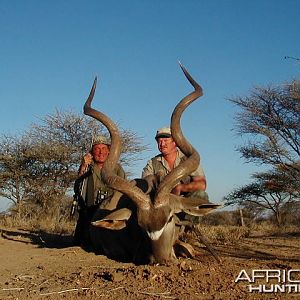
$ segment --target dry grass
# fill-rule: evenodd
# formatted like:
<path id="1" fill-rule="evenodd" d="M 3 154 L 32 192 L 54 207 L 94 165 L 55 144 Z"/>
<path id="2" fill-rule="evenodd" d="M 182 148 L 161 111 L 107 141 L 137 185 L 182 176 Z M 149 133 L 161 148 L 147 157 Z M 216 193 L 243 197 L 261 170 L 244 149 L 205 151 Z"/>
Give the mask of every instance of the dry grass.
<path id="1" fill-rule="evenodd" d="M 251 224 L 251 226 L 247 227 L 228 225 L 207 225 L 201 224 L 197 225 L 196 230 L 182 238 L 191 239 L 197 239 L 197 232 L 199 231 L 210 243 L 217 244 L 235 244 L 244 239 L 250 236 L 271 236 L 294 235 L 298 235 L 300 232 L 300 228 L 292 225 L 279 227 L 269 222 L 262 222 L 258 224 Z M 52 213 L 48 212 L 48 213 L 43 212 L 32 214 L 26 214 L 26 217 L 19 214 L 12 214 L 0 215 L 0 226 L 3 228 L 20 228 L 32 231 L 42 231 L 51 233 L 72 235 L 75 227 L 76 218 L 71 219 L 69 218 L 66 210 L 53 210 Z"/>
<path id="2" fill-rule="evenodd" d="M 263 222 L 259 224 L 252 224 L 250 228 L 251 232 L 251 235 L 258 236 L 271 236 L 288 235 L 292 235 L 296 234 L 300 232 L 300 230 L 299 226 L 291 225 L 287 225 L 280 227 L 277 226 L 268 222 Z"/>
<path id="3" fill-rule="evenodd" d="M 2 215 L 0 218 L 0 226 L 4 228 L 20 228 L 32 231 L 44 231 L 49 233 L 68 234 L 72 234 L 74 230 L 75 226 L 76 219 L 69 220 L 61 217 L 57 218 L 52 216 L 48 216 L 46 215 L 42 217 L 38 216 L 29 218 L 21 218 L 16 215 Z"/>
<path id="4" fill-rule="evenodd" d="M 0 226 L 8 228 L 20 228 L 25 229 L 31 231 L 44 231 L 49 233 L 64 234 L 72 234 L 74 230 L 75 226 L 76 219 L 74 216 L 71 220 L 69 216 L 71 199 L 70 197 L 61 198 L 55 199 L 51 202 L 51 206 L 43 207 L 32 202 L 24 203 L 11 207 L 7 213 L 0 215 Z"/>
<path id="5" fill-rule="evenodd" d="M 236 243 L 242 239 L 248 237 L 250 233 L 250 229 L 246 227 L 236 226 L 228 226 L 224 225 L 216 226 L 199 225 L 197 229 L 212 243 L 219 243 L 223 244 L 228 243 L 232 243 L 232 244 Z"/>
<path id="6" fill-rule="evenodd" d="M 279 227 L 275 225 L 274 225 L 267 222 L 259 224 L 254 224 L 249 227 L 236 226 L 224 225 L 213 226 L 209 225 L 198 225 L 197 230 L 199 230 L 201 233 L 209 242 L 217 244 L 235 244 L 244 239 L 251 236 L 285 236 L 298 235 L 300 232 L 300 227 L 291 225 L 287 226 Z"/>

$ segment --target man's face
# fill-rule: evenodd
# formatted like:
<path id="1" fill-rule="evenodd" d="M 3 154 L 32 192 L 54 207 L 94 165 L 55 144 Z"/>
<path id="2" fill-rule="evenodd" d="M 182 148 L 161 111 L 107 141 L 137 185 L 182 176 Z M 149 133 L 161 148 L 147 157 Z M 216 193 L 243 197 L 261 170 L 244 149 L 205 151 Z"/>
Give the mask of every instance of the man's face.
<path id="1" fill-rule="evenodd" d="M 97 144 L 93 146 L 92 151 L 92 155 L 94 159 L 95 162 L 98 163 L 103 164 L 107 158 L 109 153 L 109 146 L 105 144 Z"/>
<path id="2" fill-rule="evenodd" d="M 172 137 L 160 137 L 162 138 L 158 138 L 157 141 L 159 151 L 164 155 L 167 155 L 175 151 L 176 151 L 176 144 L 173 140 Z"/>

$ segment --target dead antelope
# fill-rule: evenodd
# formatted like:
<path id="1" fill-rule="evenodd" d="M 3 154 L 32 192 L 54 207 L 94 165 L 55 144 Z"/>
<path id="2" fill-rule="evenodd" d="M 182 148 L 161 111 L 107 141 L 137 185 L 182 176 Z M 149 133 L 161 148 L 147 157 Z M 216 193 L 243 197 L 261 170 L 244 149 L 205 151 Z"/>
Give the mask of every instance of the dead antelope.
<path id="1" fill-rule="evenodd" d="M 186 77 L 194 88 L 194 91 L 182 99 L 174 109 L 171 119 L 171 130 L 173 138 L 179 148 L 188 158 L 160 181 L 154 177 L 146 178 L 146 180 L 135 180 L 135 184 L 117 176 L 113 172 L 120 156 L 121 150 L 121 138 L 117 127 L 111 119 L 101 112 L 94 109 L 91 106 L 96 87 L 96 78 L 89 96 L 84 106 L 84 113 L 100 121 L 109 131 L 111 138 L 111 144 L 110 153 L 102 169 L 101 174 L 103 181 L 109 186 L 126 196 L 117 201 L 113 200 L 95 213 L 93 225 L 90 229 L 93 245 L 101 248 L 105 255 L 115 258 L 120 258 L 125 255 L 128 259 L 144 261 L 151 256 L 153 262 L 164 263 L 176 258 L 173 247 L 178 237 L 178 229 L 175 222 L 176 214 L 182 211 L 195 216 L 200 216 L 208 213 L 220 205 L 208 203 L 204 200 L 196 198 L 192 199 L 171 194 L 171 190 L 178 184 L 181 179 L 191 174 L 199 164 L 200 158 L 198 153 L 186 139 L 181 130 L 180 121 L 182 113 L 196 99 L 203 95 L 202 88 L 190 75 L 184 67 L 179 64 Z"/>

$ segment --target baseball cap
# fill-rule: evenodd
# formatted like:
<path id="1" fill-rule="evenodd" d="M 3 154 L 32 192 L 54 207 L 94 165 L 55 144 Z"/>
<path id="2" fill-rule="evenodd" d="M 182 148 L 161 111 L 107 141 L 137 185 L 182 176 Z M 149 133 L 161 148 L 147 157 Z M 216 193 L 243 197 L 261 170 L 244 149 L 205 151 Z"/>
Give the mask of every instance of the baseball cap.
<path id="1" fill-rule="evenodd" d="M 168 138 L 172 136 L 171 134 L 171 130 L 170 127 L 163 127 L 159 129 L 158 129 L 156 134 L 155 139 L 163 137 Z"/>

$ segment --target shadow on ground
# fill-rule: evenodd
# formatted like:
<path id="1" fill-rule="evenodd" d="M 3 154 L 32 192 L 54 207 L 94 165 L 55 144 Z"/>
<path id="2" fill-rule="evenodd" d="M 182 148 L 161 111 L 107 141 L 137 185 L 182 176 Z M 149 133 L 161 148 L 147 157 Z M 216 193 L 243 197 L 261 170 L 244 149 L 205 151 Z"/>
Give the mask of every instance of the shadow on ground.
<path id="1" fill-rule="evenodd" d="M 278 259 L 287 262 L 300 262 L 300 258 L 298 254 L 292 256 L 292 253 L 299 253 L 300 249 L 300 243 L 294 244 L 288 244 L 285 239 L 286 235 L 283 237 L 273 236 L 269 237 L 265 236 L 258 238 L 255 237 L 246 239 L 238 244 L 214 245 L 214 250 L 219 258 L 229 257 L 233 257 L 251 260 L 260 260 L 273 261 Z M 42 230 L 36 231 L 29 231 L 21 229 L 0 229 L 1 237 L 8 240 L 29 244 L 34 244 L 41 248 L 49 248 L 60 249 L 73 247 L 73 237 L 69 234 L 50 233 Z M 299 234 L 294 233 L 289 236 L 294 240 L 298 240 L 300 238 Z M 90 253 L 92 249 L 83 249 Z M 206 251 L 206 255 L 210 256 L 212 254 Z M 196 246 L 196 250 L 200 250 Z M 272 250 L 280 250 L 275 252 Z M 282 253 L 279 255 L 274 253 Z M 203 254 L 203 248 L 201 248 L 202 252 Z"/>
<path id="2" fill-rule="evenodd" d="M 290 262 L 300 262 L 300 258 L 299 255 L 293 255 L 293 253 L 300 253 L 300 246 L 295 246 L 295 244 L 290 244 L 285 241 L 288 240 L 288 234 L 283 237 L 279 236 L 265 236 L 258 238 L 254 237 L 252 238 L 248 238 L 237 244 L 223 246 L 219 245 L 216 247 L 218 255 L 227 257 L 233 257 L 252 260 L 268 260 L 273 261 L 278 259 L 283 261 Z M 292 234 L 289 235 L 289 239 L 294 239 L 299 240 L 299 236 Z M 281 253 L 279 255 L 274 253 Z"/>
<path id="3" fill-rule="evenodd" d="M 73 238 L 72 235 L 52 233 L 49 233 L 45 231 L 39 230 L 41 231 L 28 231 L 21 229 L 11 230 L 5 229 L 1 229 L 1 237 L 5 239 L 14 241 L 22 243 L 29 243 L 37 245 L 42 248 L 54 248 L 59 249 L 71 247 L 73 246 L 72 242 Z"/>

